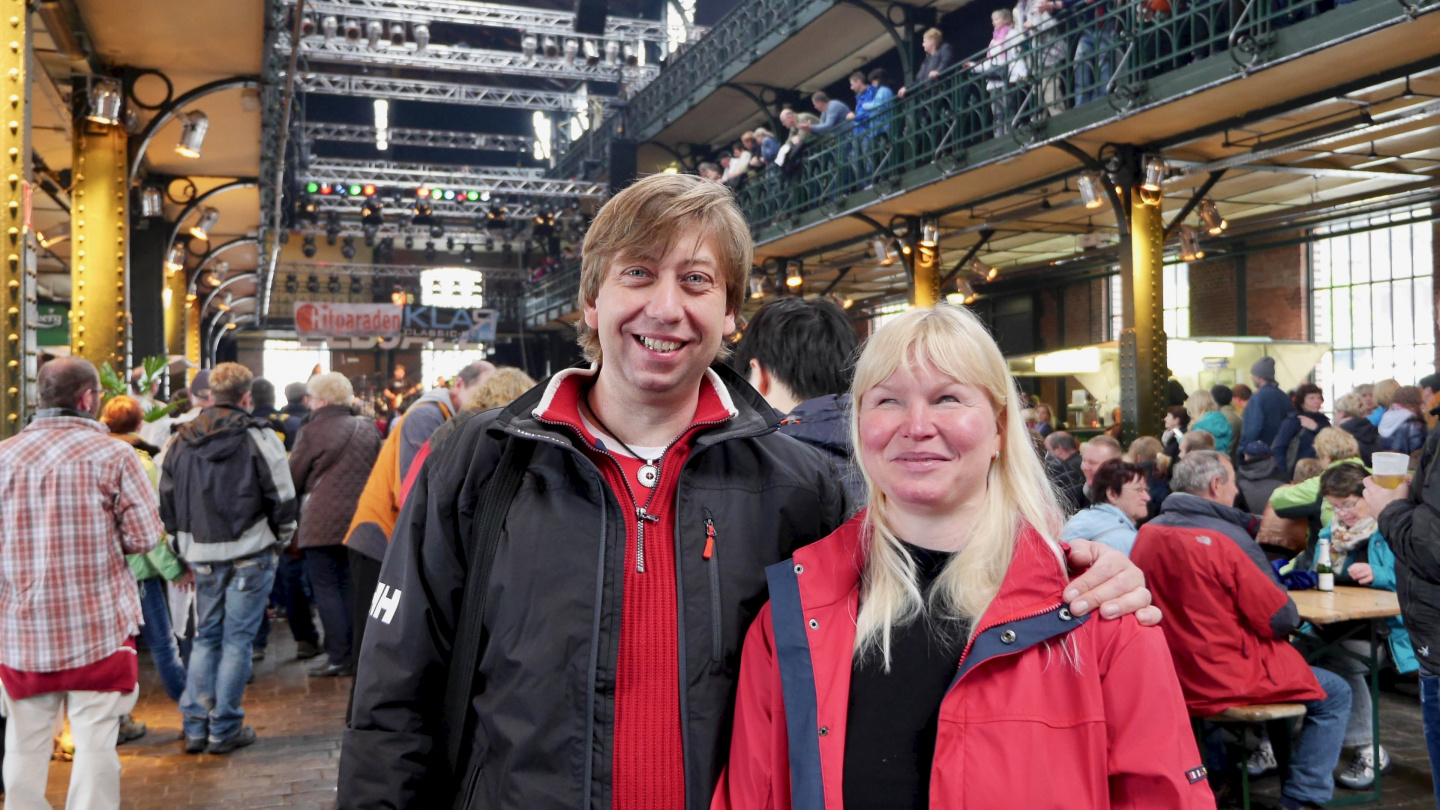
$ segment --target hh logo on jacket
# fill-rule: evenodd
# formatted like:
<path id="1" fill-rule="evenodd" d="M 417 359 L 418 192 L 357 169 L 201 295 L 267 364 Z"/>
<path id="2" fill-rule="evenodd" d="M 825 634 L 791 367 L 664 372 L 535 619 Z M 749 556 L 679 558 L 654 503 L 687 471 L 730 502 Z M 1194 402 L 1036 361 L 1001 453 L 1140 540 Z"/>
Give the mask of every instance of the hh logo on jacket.
<path id="1" fill-rule="evenodd" d="M 369 617 L 378 619 L 386 624 L 390 624 L 396 612 L 402 592 L 398 589 L 394 589 L 383 583 L 379 583 L 372 597 L 372 601 L 369 613 Z"/>

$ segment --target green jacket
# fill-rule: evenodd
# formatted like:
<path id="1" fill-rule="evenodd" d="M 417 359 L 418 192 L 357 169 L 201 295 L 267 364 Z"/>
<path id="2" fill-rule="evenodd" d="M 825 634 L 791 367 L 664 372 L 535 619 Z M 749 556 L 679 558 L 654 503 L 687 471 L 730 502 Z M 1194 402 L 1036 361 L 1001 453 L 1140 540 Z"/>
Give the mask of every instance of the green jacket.
<path id="1" fill-rule="evenodd" d="M 1321 526 L 1328 526 L 1333 518 L 1333 511 L 1320 495 L 1320 476 L 1316 476 L 1298 484 L 1276 488 L 1270 498 L 1269 503 L 1275 510 L 1277 515 L 1284 518 L 1299 519 L 1318 517 Z M 1345 463 L 1360 464 L 1360 458 L 1349 458 L 1332 462 L 1326 470 Z"/>
<path id="2" fill-rule="evenodd" d="M 171 581 L 178 580 L 185 572 L 185 566 L 172 552 L 162 536 L 161 541 L 150 551 L 143 554 L 126 555 L 126 559 L 136 580 L 141 582 L 159 576 Z M 158 490 L 159 470 L 147 452 L 136 449 L 142 465 L 153 486 Z"/>

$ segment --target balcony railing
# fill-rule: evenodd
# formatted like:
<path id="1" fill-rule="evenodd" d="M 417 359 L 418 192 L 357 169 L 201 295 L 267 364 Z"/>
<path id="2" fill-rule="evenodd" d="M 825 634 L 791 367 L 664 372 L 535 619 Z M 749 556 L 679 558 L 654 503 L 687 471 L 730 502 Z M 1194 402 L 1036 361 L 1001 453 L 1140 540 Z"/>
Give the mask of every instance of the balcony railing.
<path id="1" fill-rule="evenodd" d="M 834 216 L 847 206 L 844 197 L 868 189 L 881 196 L 901 189 L 904 173 L 930 165 L 946 176 L 971 163 L 1015 151 L 1041 137 L 1060 134 L 1051 119 L 1077 107 L 1095 110 L 1086 120 L 1099 120 L 1147 101 L 1147 83 L 1190 64 L 1228 53 L 1237 72 L 1248 72 L 1270 59 L 1277 30 L 1319 13 L 1317 0 L 1186 0 L 1172 13 L 1166 0 L 1098 1 L 1092 4 L 1075 2 L 1074 12 L 1046 22 L 966 60 L 938 78 L 909 88 L 906 96 L 837 131 L 808 138 L 783 166 L 750 175 L 736 197 L 757 234 L 790 231 L 804 212 L 817 211 L 819 216 Z"/>
<path id="2" fill-rule="evenodd" d="M 577 299 L 579 287 L 581 259 L 575 258 L 563 260 L 558 268 L 537 279 L 526 283 L 523 294 L 523 311 L 526 328 L 532 328 L 556 320 L 575 311 L 578 306 Z"/>
<path id="3" fill-rule="evenodd" d="M 623 112 L 627 138 L 643 141 L 653 137 L 667 122 L 667 115 L 677 116 L 781 43 L 797 30 L 833 5 L 836 0 L 744 0 L 696 42 L 671 57 L 660 73 L 630 100 Z M 604 143 L 613 137 L 613 127 L 602 124 L 575 143 L 559 163 L 556 176 L 570 177 L 579 176 L 583 157 L 605 155 Z"/>

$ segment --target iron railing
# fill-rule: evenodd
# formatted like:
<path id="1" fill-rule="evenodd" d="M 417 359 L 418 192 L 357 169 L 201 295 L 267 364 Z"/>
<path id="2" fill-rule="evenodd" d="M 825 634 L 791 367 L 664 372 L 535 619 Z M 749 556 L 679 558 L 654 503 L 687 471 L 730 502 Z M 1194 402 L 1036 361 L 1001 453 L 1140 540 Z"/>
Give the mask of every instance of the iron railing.
<path id="1" fill-rule="evenodd" d="M 631 98 L 624 109 L 625 137 L 639 141 L 650 139 L 665 125 L 667 116 L 682 113 L 710 92 L 742 71 L 821 13 L 835 4 L 835 0 L 744 0 L 701 38 L 670 57 L 659 74 Z M 582 161 L 586 156 L 607 154 L 605 144 L 615 136 L 614 127 L 601 124 L 576 142 L 557 164 L 556 176 L 575 177 L 580 175 Z"/>
<path id="2" fill-rule="evenodd" d="M 900 189 L 904 173 L 931 165 L 948 175 L 961 169 L 976 146 L 986 145 L 985 152 L 1013 151 L 1043 135 L 1057 135 L 1046 122 L 1070 109 L 1105 103 L 1120 113 L 1147 101 L 1147 84 L 1162 75 L 1225 52 L 1246 73 L 1268 59 L 1278 29 L 1318 13 L 1317 0 L 1187 0 L 1171 13 L 1167 0 L 1072 2 L 1078 8 L 1064 16 L 1045 20 L 960 63 L 936 79 L 909 87 L 905 98 L 895 100 L 860 120 L 821 136 L 812 135 L 786 157 L 786 165 L 752 174 L 738 191 L 738 201 L 758 235 L 763 229 L 790 230 L 802 212 L 839 213 L 845 196 L 868 188 L 883 196 Z M 1011 150 L 993 148 L 1010 141 Z"/>
<path id="3" fill-rule="evenodd" d="M 558 268 L 551 270 L 543 276 L 525 283 L 523 294 L 523 315 L 527 327 L 540 326 L 575 311 L 578 307 L 578 295 L 581 263 L 579 258 L 561 260 Z"/>

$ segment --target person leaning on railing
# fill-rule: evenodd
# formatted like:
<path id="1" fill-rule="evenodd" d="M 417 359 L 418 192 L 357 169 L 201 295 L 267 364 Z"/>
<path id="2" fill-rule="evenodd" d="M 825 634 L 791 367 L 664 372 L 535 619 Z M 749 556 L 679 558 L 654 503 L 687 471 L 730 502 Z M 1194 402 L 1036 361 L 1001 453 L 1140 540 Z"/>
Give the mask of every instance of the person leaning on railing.
<path id="1" fill-rule="evenodd" d="M 937 78 L 955 64 L 952 47 L 943 41 L 943 32 L 938 28 L 930 28 L 923 34 L 922 47 L 926 55 L 914 76 L 911 85 L 917 86 Z M 899 98 L 904 98 L 910 85 L 899 88 L 896 94 Z M 1044 0 L 1045 3 L 1053 0 Z"/>

